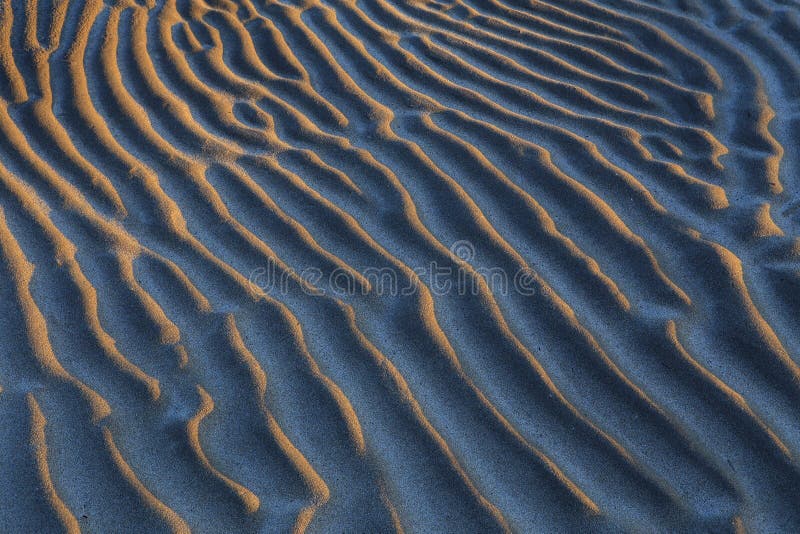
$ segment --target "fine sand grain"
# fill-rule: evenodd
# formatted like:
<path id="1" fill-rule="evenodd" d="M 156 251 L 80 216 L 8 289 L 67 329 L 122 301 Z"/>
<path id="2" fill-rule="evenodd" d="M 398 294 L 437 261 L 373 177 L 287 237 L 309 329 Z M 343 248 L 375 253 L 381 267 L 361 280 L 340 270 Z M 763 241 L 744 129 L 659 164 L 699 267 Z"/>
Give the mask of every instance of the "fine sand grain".
<path id="1" fill-rule="evenodd" d="M 497 532 L 798 532 L 800 526 L 800 2 L 791 0 L 0 0 L 0 532 Z"/>

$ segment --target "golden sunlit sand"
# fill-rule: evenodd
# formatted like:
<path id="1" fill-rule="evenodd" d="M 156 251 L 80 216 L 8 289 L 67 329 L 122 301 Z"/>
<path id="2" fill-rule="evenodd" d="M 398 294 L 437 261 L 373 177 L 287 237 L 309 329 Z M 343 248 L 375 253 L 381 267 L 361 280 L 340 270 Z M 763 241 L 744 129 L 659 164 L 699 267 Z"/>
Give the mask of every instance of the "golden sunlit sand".
<path id="1" fill-rule="evenodd" d="M 796 532 L 800 527 L 800 65 L 800 4 L 795 0 L 0 0 L 0 532 L 729 532 Z"/>

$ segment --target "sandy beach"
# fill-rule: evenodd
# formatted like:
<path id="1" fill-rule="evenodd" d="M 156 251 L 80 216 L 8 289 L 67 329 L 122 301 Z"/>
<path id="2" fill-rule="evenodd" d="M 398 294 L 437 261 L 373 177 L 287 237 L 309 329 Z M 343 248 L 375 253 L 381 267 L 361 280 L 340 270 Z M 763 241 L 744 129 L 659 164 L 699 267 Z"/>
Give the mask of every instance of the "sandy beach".
<path id="1" fill-rule="evenodd" d="M 788 0 L 0 0 L 0 533 L 91 532 L 310 533 L 799 532 L 800 522 L 800 2 Z"/>

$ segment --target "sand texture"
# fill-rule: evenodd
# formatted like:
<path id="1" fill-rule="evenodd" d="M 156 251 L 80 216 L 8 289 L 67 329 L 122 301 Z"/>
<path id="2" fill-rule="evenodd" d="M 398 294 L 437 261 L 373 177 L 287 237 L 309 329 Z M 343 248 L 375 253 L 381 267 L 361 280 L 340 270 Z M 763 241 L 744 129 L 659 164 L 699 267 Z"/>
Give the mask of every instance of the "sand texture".
<path id="1" fill-rule="evenodd" d="M 800 517 L 800 1 L 789 0 L 0 0 L 0 533 L 245 532 L 383 533 L 588 532 L 799 532 Z"/>

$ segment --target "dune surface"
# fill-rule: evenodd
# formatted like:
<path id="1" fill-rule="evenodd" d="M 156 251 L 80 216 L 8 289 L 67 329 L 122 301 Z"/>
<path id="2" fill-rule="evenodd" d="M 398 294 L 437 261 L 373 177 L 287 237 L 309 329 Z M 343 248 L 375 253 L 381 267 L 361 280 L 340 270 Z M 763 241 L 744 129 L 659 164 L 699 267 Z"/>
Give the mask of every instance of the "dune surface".
<path id="1" fill-rule="evenodd" d="M 800 517 L 800 2 L 786 0 L 0 0 L 0 532 L 798 532 Z"/>

